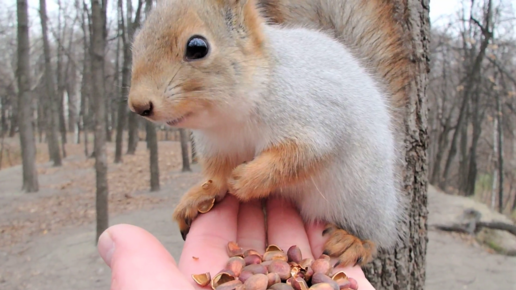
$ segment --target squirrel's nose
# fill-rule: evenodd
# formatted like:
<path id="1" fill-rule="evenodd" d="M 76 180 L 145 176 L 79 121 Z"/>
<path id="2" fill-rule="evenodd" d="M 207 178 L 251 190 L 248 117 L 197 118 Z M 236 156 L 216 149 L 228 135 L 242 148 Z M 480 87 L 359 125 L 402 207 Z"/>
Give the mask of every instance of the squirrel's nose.
<path id="1" fill-rule="evenodd" d="M 132 111 L 142 116 L 147 117 L 151 115 L 153 111 L 153 105 L 151 101 L 147 102 L 149 103 L 142 103 L 144 104 L 138 103 L 131 103 L 130 107 Z"/>

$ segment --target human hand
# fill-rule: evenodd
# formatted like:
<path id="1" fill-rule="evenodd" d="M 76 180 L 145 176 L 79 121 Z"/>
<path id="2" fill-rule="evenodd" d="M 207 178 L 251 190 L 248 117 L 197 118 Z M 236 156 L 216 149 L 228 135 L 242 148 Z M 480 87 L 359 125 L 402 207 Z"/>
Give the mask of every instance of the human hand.
<path id="1" fill-rule="evenodd" d="M 98 251 L 112 271 L 111 290 L 142 290 L 152 289 L 183 290 L 206 289 L 199 286 L 192 280 L 191 275 L 209 272 L 214 276 L 224 267 L 228 259 L 226 246 L 229 241 L 235 241 L 245 250 L 251 248 L 263 253 L 266 246 L 266 236 L 270 244 L 275 244 L 286 251 L 291 245 L 298 245 L 304 258 L 312 258 L 321 256 L 326 238 L 322 236 L 323 224 L 310 224 L 305 226 L 296 208 L 283 200 L 272 199 L 267 202 L 268 221 L 268 229 L 266 234 L 263 211 L 259 202 L 240 204 L 234 196 L 227 195 L 225 199 L 214 207 L 210 212 L 198 216 L 193 223 L 184 245 L 179 264 L 177 264 L 170 254 L 156 238 L 143 229 L 129 225 L 115 225 L 106 230 L 99 239 Z M 374 289 L 366 279 L 360 267 L 338 268 L 358 282 L 359 290 L 369 290 Z"/>

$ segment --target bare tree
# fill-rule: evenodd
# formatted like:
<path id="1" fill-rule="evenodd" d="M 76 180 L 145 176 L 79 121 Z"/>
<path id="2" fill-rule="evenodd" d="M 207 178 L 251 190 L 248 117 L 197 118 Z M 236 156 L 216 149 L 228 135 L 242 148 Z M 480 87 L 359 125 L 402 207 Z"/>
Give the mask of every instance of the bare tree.
<path id="1" fill-rule="evenodd" d="M 81 9 L 81 27 L 83 34 L 82 45 L 83 43 L 83 64 L 82 71 L 81 90 L 80 119 L 78 122 L 82 122 L 82 125 L 78 124 L 78 128 L 82 128 L 84 136 L 84 153 L 86 157 L 90 156 L 88 146 L 88 133 L 89 125 L 90 103 L 91 81 L 92 83 L 91 74 L 91 65 L 90 60 L 91 58 L 89 38 L 91 29 L 89 12 L 85 4 L 77 0 L 76 5 L 77 9 Z"/>
<path id="2" fill-rule="evenodd" d="M 150 170 L 150 183 L 151 191 L 159 191 L 160 189 L 159 171 L 158 148 L 157 136 L 155 126 L 155 124 L 150 122 L 151 121 L 146 121 L 147 128 L 152 126 L 154 128 L 146 130 L 148 135 L 147 141 L 149 146 Z"/>
<path id="3" fill-rule="evenodd" d="M 190 132 L 190 136 L 191 150 L 191 163 L 194 164 L 198 163 L 197 153 L 196 150 L 194 137 L 192 132 Z"/>
<path id="4" fill-rule="evenodd" d="M 92 22 L 91 51 L 92 94 L 94 99 L 95 115 L 95 140 L 94 144 L 96 179 L 96 202 L 97 232 L 96 241 L 99 237 L 108 227 L 108 192 L 107 169 L 106 142 L 106 130 L 105 124 L 106 122 L 105 107 L 104 68 L 104 50 L 106 46 L 106 18 L 107 0 L 91 0 L 91 16 Z"/>
<path id="5" fill-rule="evenodd" d="M 20 122 L 19 124 L 20 132 L 19 134 L 22 154 L 23 178 L 22 190 L 26 192 L 37 192 L 39 189 L 36 167 L 35 165 L 36 153 L 32 122 L 32 110 L 31 106 L 32 100 L 30 93 L 30 49 L 28 11 L 27 0 L 17 0 L 18 36 L 18 62 L 16 74 L 18 82 L 18 98 Z"/>
<path id="6" fill-rule="evenodd" d="M 122 151 L 123 133 L 127 117 L 127 101 L 130 84 L 132 55 L 131 48 L 132 41 L 135 31 L 140 25 L 141 12 L 143 4 L 143 0 L 139 0 L 137 9 L 133 20 L 133 14 L 132 1 L 128 0 L 126 4 L 126 13 L 124 18 L 123 0 L 118 0 L 118 4 L 120 16 L 123 53 L 122 78 L 121 99 L 118 104 L 118 115 L 115 152 L 115 163 L 121 162 L 122 158 Z M 134 134 L 132 126 L 135 126 L 134 122 L 137 122 L 135 113 L 130 113 L 129 120 L 129 129 L 128 154 L 134 154 L 138 140 Z"/>
<path id="7" fill-rule="evenodd" d="M 182 163 L 183 165 L 182 170 L 183 172 L 187 172 L 191 171 L 189 159 L 188 144 L 189 137 L 185 129 L 179 129 L 180 135 L 181 152 L 182 156 Z"/>
<path id="8" fill-rule="evenodd" d="M 54 166 L 61 166 L 62 164 L 59 142 L 57 138 L 57 130 L 58 122 L 57 115 L 56 92 L 54 83 L 54 79 L 51 61 L 51 55 L 48 34 L 46 6 L 46 0 L 40 0 L 40 16 L 42 31 L 43 44 L 45 63 L 45 83 L 47 99 L 46 106 L 46 112 L 48 120 L 46 134 L 48 146 L 49 154 Z"/>

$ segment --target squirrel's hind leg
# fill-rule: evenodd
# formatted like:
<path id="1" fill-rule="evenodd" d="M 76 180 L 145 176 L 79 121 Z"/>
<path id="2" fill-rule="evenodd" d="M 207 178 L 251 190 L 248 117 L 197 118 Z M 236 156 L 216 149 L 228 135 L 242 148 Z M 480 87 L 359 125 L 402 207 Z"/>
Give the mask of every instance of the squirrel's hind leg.
<path id="1" fill-rule="evenodd" d="M 333 224 L 328 224 L 323 233 L 323 235 L 329 235 L 329 238 L 325 244 L 324 249 L 324 254 L 328 255 L 331 257 L 338 257 L 339 259 L 338 265 L 346 267 L 347 266 L 364 265 L 372 261 L 376 251 L 374 243 L 368 240 L 362 240 Z"/>

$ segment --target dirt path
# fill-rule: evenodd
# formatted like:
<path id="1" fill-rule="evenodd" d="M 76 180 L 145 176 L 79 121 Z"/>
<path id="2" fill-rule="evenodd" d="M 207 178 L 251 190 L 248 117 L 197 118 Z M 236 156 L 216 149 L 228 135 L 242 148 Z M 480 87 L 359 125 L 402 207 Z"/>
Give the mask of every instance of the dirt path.
<path id="1" fill-rule="evenodd" d="M 0 289 L 4 290 L 109 289 L 110 281 L 110 272 L 98 255 L 94 243 L 94 223 L 89 221 L 82 224 L 66 225 L 57 227 L 45 234 L 39 232 L 33 233 L 19 241 L 8 246 L 0 247 Z M 478 246 L 466 243 L 459 237 L 446 233 L 430 230 L 427 258 L 427 290 L 460 289 L 487 289 L 516 290 L 516 258 L 493 254 Z M 144 195 L 148 200 L 161 200 L 143 208 L 134 207 L 111 216 L 110 224 L 127 223 L 143 227 L 157 237 L 169 250 L 175 258 L 179 258 L 183 242 L 175 224 L 171 222 L 170 216 L 173 208 L 181 194 L 197 180 L 198 174 L 179 173 L 177 169 L 167 172 L 172 177 L 163 183 L 161 192 L 149 193 L 145 190 L 135 191 L 132 196 Z M 14 204 L 18 207 L 26 201 L 49 198 L 60 192 L 49 190 L 36 197 L 20 195 L 16 193 L 17 176 L 15 167 L 12 171 L 0 171 L 0 210 L 4 219 L 3 213 L 16 213 L 8 210 Z M 451 200 L 431 188 L 429 196 L 430 224 L 454 218 L 452 212 L 460 213 L 460 200 Z M 51 174 L 45 182 L 58 182 L 59 178 Z M 27 217 L 25 213 L 17 218 L 21 220 Z M 11 191 L 3 190 L 10 185 Z"/>

